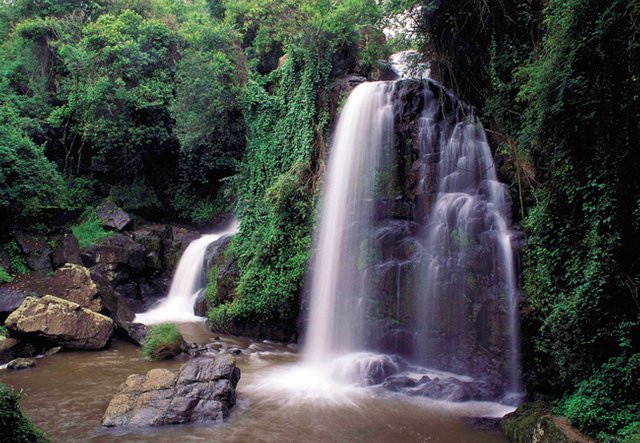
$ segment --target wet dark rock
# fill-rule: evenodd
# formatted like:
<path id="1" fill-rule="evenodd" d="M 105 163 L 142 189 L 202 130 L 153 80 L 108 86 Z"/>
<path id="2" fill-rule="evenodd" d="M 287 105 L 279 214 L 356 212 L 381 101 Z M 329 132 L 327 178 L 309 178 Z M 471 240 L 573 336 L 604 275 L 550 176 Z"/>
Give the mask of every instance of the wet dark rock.
<path id="1" fill-rule="evenodd" d="M 102 427 L 130 427 L 153 426 L 194 422 L 222 422 L 227 418 L 236 401 L 236 387 L 240 377 L 240 371 L 237 367 L 234 358 L 228 355 L 220 355 L 215 357 L 205 357 L 192 360 L 183 365 L 179 371 L 164 369 L 153 369 L 145 375 L 131 375 L 121 386 L 119 391 L 110 402 L 102 420 Z"/>
<path id="2" fill-rule="evenodd" d="M 202 290 L 198 295 L 194 303 L 194 315 L 202 317 L 206 317 L 209 309 L 208 303 L 206 299 L 206 292 Z"/>
<path id="3" fill-rule="evenodd" d="M 114 325 L 111 319 L 72 302 L 54 296 L 46 295 L 41 298 L 27 297 L 17 310 L 11 313 L 5 322 L 7 328 L 31 340 L 42 340 L 72 349 L 100 349 L 105 347 L 113 335 Z"/>
<path id="4" fill-rule="evenodd" d="M 125 338 L 134 343 L 138 345 L 142 345 L 146 337 L 148 331 L 148 327 L 144 324 L 127 321 L 122 321 L 117 324 L 119 327 L 119 331 L 124 332 Z"/>
<path id="5" fill-rule="evenodd" d="M 173 232 L 170 225 L 156 224 L 151 224 L 135 230 L 132 234 L 135 241 L 143 246 L 146 252 L 145 261 L 145 265 L 150 269 L 157 270 L 161 270 L 165 268 L 165 251 L 170 249 L 173 236 Z"/>
<path id="6" fill-rule="evenodd" d="M 41 297 L 50 287 L 51 278 L 38 273 L 31 273 L 17 278 L 11 283 L 0 286 L 0 316 L 6 315 L 18 308 L 28 296 L 35 297 Z"/>
<path id="7" fill-rule="evenodd" d="M 479 401 L 495 401 L 499 399 L 500 387 L 496 384 L 479 380 L 463 381 L 453 377 L 443 378 L 436 377 L 432 378 L 425 376 L 418 380 L 403 376 L 391 378 L 384 383 L 384 387 L 396 392 L 401 392 L 413 396 L 421 396 L 439 400 L 455 402 L 461 402 L 474 400 Z"/>
<path id="8" fill-rule="evenodd" d="M 0 335 L 0 364 L 4 364 L 18 357 L 21 346 L 20 341 L 14 338 L 8 338 Z"/>
<path id="9" fill-rule="evenodd" d="M 238 355 L 242 353 L 242 350 L 238 348 L 231 348 L 227 349 L 227 352 L 232 355 Z"/>
<path id="10" fill-rule="evenodd" d="M 44 354 L 44 356 L 51 356 L 56 354 L 62 350 L 62 348 L 61 346 L 57 346 L 47 350 Z"/>
<path id="11" fill-rule="evenodd" d="M 240 275 L 240 271 L 235 258 L 233 257 L 227 259 L 220 264 L 219 271 L 217 277 L 217 299 L 219 303 L 232 300 L 236 297 L 236 288 Z"/>
<path id="12" fill-rule="evenodd" d="M 145 268 L 146 251 L 143 245 L 137 243 L 129 236 L 122 234 L 116 234 L 102 240 L 100 245 L 88 248 L 82 252 L 82 258 L 85 266 L 90 267 L 97 265 L 125 265 L 133 271 L 139 271 Z"/>
<path id="13" fill-rule="evenodd" d="M 44 273 L 50 272 L 52 268 L 51 256 L 53 252 L 48 243 L 46 237 L 19 232 L 14 235 L 16 241 L 24 255 L 28 265 L 33 270 Z"/>
<path id="14" fill-rule="evenodd" d="M 36 360 L 32 358 L 18 358 L 11 361 L 7 364 L 7 369 L 18 370 L 28 369 L 36 366 Z"/>
<path id="15" fill-rule="evenodd" d="M 82 259 L 80 253 L 80 247 L 77 238 L 71 233 L 65 233 L 58 241 L 53 252 L 53 257 L 52 257 L 54 268 L 58 268 L 67 263 L 82 264 Z"/>
<path id="16" fill-rule="evenodd" d="M 0 335 L 0 364 L 4 364 L 19 357 L 32 357 L 39 354 L 46 349 L 37 344 L 28 342 L 12 337 L 7 338 Z"/>
<path id="17" fill-rule="evenodd" d="M 132 221 L 131 217 L 113 202 L 109 200 L 106 200 L 97 208 L 96 213 L 98 218 L 103 227 L 114 229 L 118 231 L 121 231 L 127 227 Z"/>
<path id="18" fill-rule="evenodd" d="M 400 376 L 387 379 L 382 386 L 386 389 L 395 392 L 403 392 L 405 389 L 415 387 L 420 383 L 418 381 L 412 378 L 405 376 Z"/>
<path id="19" fill-rule="evenodd" d="M 500 426 L 501 418 L 489 417 L 463 417 L 462 420 L 467 426 L 473 429 L 480 430 L 487 430 L 498 429 Z"/>

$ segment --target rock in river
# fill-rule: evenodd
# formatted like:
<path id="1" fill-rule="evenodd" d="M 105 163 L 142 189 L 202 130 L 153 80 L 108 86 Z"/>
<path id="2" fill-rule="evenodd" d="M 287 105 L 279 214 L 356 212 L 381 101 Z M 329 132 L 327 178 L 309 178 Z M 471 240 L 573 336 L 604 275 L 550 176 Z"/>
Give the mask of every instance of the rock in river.
<path id="1" fill-rule="evenodd" d="M 107 345 L 114 331 L 114 325 L 111 319 L 103 315 L 82 307 L 78 304 L 45 294 L 42 298 L 27 297 L 20 307 L 11 314 L 5 322 L 7 328 L 30 338 L 41 339 L 71 349 L 101 349 Z"/>
<path id="2" fill-rule="evenodd" d="M 235 405 L 236 399 L 235 389 L 240 378 L 240 371 L 237 367 L 234 358 L 229 355 L 217 355 L 219 356 L 194 359 L 185 364 L 177 371 L 165 369 L 153 369 L 145 375 L 131 375 L 121 386 L 119 391 L 110 402 L 102 420 L 102 425 L 106 427 L 135 427 L 194 422 L 221 422 L 228 417 L 230 409 Z"/>
<path id="3" fill-rule="evenodd" d="M 13 360 L 7 364 L 7 368 L 14 370 L 28 369 L 36 366 L 36 360 L 32 358 L 18 358 Z"/>

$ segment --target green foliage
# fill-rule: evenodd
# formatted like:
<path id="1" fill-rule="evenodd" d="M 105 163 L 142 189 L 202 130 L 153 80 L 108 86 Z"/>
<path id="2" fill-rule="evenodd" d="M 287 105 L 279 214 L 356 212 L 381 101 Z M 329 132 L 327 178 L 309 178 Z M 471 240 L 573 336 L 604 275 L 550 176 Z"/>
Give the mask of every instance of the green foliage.
<path id="1" fill-rule="evenodd" d="M 61 205 L 64 201 L 64 186 L 62 178 L 55 166 L 45 158 L 43 147 L 37 146 L 21 127 L 23 123 L 10 102 L 1 102 L 8 97 L 1 97 L 3 91 L 7 93 L 3 79 L 0 83 L 0 216 L 2 220 L 2 225 L 7 226 L 9 221 L 24 220 L 32 213 L 42 208 Z"/>
<path id="2" fill-rule="evenodd" d="M 4 326 L 0 326 L 0 336 L 7 337 L 9 337 L 9 330 Z"/>
<path id="3" fill-rule="evenodd" d="M 0 284 L 9 283 L 14 280 L 12 277 L 2 265 L 0 265 Z M 0 325 L 0 329 L 2 328 Z"/>
<path id="4" fill-rule="evenodd" d="M 318 111 L 317 101 L 326 82 L 329 66 L 310 52 L 299 51 L 290 53 L 289 62 L 266 77 L 250 79 L 243 95 L 245 114 L 252 136 L 247 147 L 247 157 L 243 166 L 236 212 L 241 220 L 241 229 L 231 243 L 231 253 L 237 257 L 241 272 L 235 300 L 214 309 L 210 314 L 211 323 L 223 329 L 233 320 L 252 321 L 262 324 L 278 321 L 295 322 L 299 307 L 298 297 L 305 271 L 311 244 L 310 234 L 314 205 L 313 178 L 306 166 L 311 161 L 317 137 L 321 136 L 327 118 Z"/>
<path id="5" fill-rule="evenodd" d="M 183 183 L 187 183 L 197 196 L 206 195 L 210 188 L 219 178 L 237 170 L 237 166 L 244 149 L 244 124 L 238 99 L 241 91 L 242 71 L 236 67 L 241 56 L 236 34 L 230 27 L 203 19 L 201 21 L 184 26 L 182 30 L 184 45 L 183 56 L 176 65 L 176 94 L 171 106 L 171 113 L 176 122 L 174 132 L 180 142 L 180 172 Z"/>
<path id="6" fill-rule="evenodd" d="M 85 248 L 96 245 L 101 239 L 111 236 L 114 232 L 105 230 L 97 216 L 95 210 L 91 210 L 82 218 L 80 223 L 72 227 L 71 229 L 74 235 L 77 239 L 81 248 Z"/>
<path id="7" fill-rule="evenodd" d="M 148 360 L 158 360 L 172 357 L 181 352 L 184 340 L 176 325 L 172 323 L 163 323 L 157 325 L 151 326 L 148 331 L 144 342 L 141 349 L 141 354 Z"/>
<path id="8" fill-rule="evenodd" d="M 105 14 L 83 27 L 81 39 L 57 42 L 57 49 L 68 73 L 61 82 L 59 97 L 63 104 L 55 107 L 47 121 L 53 127 L 70 133 L 64 137 L 71 140 L 65 149 L 80 160 L 83 144 L 89 143 L 93 149 L 84 155 L 85 161 L 91 160 L 118 183 L 129 183 L 138 178 L 144 163 L 143 152 L 147 150 L 158 154 L 170 148 L 170 117 L 168 111 L 173 89 L 171 81 L 176 36 L 162 21 L 143 17 L 136 12 L 125 10 L 118 14 Z"/>
<path id="9" fill-rule="evenodd" d="M 563 411 L 574 425 L 603 441 L 607 440 L 610 436 L 620 432 L 619 438 L 623 441 L 632 441 L 626 438 L 633 436 L 633 429 L 637 433 L 640 428 L 640 389 L 637 382 L 640 377 L 640 354 L 636 354 L 629 357 L 621 357 L 613 358 L 596 371 L 589 378 L 582 381 L 575 392 L 567 398 L 564 404 Z"/>
<path id="10" fill-rule="evenodd" d="M 31 443 L 48 442 L 49 440 L 42 431 L 33 425 L 22 413 L 19 408 L 19 404 L 21 393 L 15 391 L 6 385 L 0 383 L 0 440 L 7 443 Z"/>
<path id="11" fill-rule="evenodd" d="M 29 272 L 29 268 L 24 258 L 21 250 L 19 246 L 15 240 L 11 240 L 3 246 L 4 251 L 8 254 L 10 261 L 11 272 L 15 274 L 24 274 Z"/>

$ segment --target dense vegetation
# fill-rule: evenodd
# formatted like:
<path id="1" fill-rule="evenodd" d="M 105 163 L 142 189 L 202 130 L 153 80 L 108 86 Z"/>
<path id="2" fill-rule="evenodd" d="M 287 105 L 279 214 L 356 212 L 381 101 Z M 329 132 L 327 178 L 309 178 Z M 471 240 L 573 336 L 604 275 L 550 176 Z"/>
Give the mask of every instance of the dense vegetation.
<path id="1" fill-rule="evenodd" d="M 28 443 L 49 442 L 48 438 L 23 415 L 19 408 L 20 393 L 13 390 L 6 385 L 0 384 L 0 440 L 7 443 Z"/>
<path id="2" fill-rule="evenodd" d="M 158 0 L 153 2 L 96 0 L 83 2 L 17 0 L 0 4 L 0 74 L 0 177 L 4 185 L 0 190 L 0 219 L 5 232 L 15 224 L 27 220 L 33 225 L 41 214 L 56 208 L 84 208 L 102 197 L 111 196 L 128 210 L 143 214 L 175 214 L 187 219 L 202 221 L 210 219 L 216 208 L 214 201 L 222 179 L 236 172 L 244 149 L 244 122 L 239 116 L 238 90 L 244 78 L 237 33 L 210 13 L 210 1 L 177 2 Z"/>
<path id="3" fill-rule="evenodd" d="M 612 1 L 575 0 L 549 1 L 541 12 L 538 2 L 443 2 L 441 6 L 428 2 L 423 27 L 429 34 L 427 45 L 439 55 L 437 67 L 441 77 L 480 109 L 495 132 L 494 143 L 502 145 L 505 172 L 513 177 L 515 199 L 521 212 L 527 240 L 523 266 L 525 303 L 522 310 L 530 390 L 564 398 L 558 407 L 577 427 L 603 440 L 614 438 L 631 441 L 640 437 L 640 393 L 637 382 L 640 371 L 640 300 L 637 295 L 640 278 L 638 205 L 640 201 L 640 180 L 637 174 L 640 110 L 640 35 L 637 28 L 640 11 L 640 1 Z"/>

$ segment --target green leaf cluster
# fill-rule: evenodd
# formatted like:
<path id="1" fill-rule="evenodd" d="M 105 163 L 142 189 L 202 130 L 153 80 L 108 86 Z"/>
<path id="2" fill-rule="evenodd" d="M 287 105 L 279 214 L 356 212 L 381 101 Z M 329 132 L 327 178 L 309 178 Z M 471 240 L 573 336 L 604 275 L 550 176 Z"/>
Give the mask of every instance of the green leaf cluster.
<path id="1" fill-rule="evenodd" d="M 22 413 L 19 408 L 19 404 L 21 393 L 15 391 L 6 385 L 0 383 L 0 440 L 9 443 L 42 443 L 50 441 L 43 432 L 31 423 Z"/>

